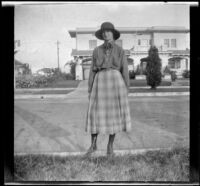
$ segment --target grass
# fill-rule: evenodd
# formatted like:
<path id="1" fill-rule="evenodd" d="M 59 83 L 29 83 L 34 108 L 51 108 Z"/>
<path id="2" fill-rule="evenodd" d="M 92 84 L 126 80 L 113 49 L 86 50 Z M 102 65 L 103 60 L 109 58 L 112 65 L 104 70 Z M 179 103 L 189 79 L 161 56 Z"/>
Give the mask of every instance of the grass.
<path id="1" fill-rule="evenodd" d="M 15 168 L 15 172 L 14 177 L 15 181 L 189 181 L 189 150 L 186 148 L 178 148 L 168 151 L 150 151 L 144 154 L 132 155 L 117 156 L 110 158 L 104 156 L 100 157 L 92 157 L 88 158 L 81 156 L 57 157 L 53 156 L 37 155 L 31 155 L 15 156 L 14 166 Z"/>
<path id="2" fill-rule="evenodd" d="M 40 94 L 67 94 L 73 91 L 74 90 L 47 90 L 35 91 L 27 90 L 23 90 L 23 93 L 22 91 L 18 92 L 20 91 L 15 91 L 15 94 L 24 94 L 22 95 L 27 94 L 33 94 L 31 95 Z"/>
<path id="3" fill-rule="evenodd" d="M 131 79 L 130 80 L 130 87 L 134 87 L 147 86 L 147 84 L 146 79 L 140 79 L 142 80 L 137 79 L 139 80 Z M 171 86 L 172 82 L 171 84 L 171 81 L 163 80 L 162 81 L 160 85 L 161 86 Z"/>
<path id="4" fill-rule="evenodd" d="M 190 79 L 186 79 L 183 78 L 179 79 L 178 79 L 174 82 L 177 83 L 181 86 L 189 86 L 190 84 Z"/>
<path id="5" fill-rule="evenodd" d="M 52 88 L 75 88 L 79 85 L 80 81 L 81 80 L 60 80 L 55 82 L 49 87 Z"/>
<path id="6" fill-rule="evenodd" d="M 4 182 L 9 182 L 13 181 L 13 177 L 11 172 L 9 168 L 5 165 L 4 166 Z"/>

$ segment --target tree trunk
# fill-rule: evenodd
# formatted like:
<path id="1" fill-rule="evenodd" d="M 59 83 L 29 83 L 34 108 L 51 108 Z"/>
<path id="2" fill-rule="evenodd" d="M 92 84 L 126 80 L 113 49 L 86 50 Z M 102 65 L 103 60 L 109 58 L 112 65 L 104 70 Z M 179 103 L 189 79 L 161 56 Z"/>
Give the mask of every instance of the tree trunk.
<path id="1" fill-rule="evenodd" d="M 151 86 L 151 90 L 156 90 L 156 86 Z"/>

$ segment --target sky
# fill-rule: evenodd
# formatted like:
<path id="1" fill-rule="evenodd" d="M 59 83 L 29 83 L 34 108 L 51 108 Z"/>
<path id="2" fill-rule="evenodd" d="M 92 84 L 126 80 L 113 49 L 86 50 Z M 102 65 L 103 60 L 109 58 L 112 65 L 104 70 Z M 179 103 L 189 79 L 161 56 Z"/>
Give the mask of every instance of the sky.
<path id="1" fill-rule="evenodd" d="M 55 68 L 58 66 L 57 59 L 57 47 L 56 42 L 60 41 L 59 50 L 59 58 L 61 70 L 64 70 L 64 66 L 66 62 L 72 59 L 71 52 L 74 47 L 75 49 L 75 39 L 71 38 L 67 30 L 74 30 L 78 27 L 100 27 L 101 24 L 106 21 L 112 22 L 117 27 L 139 27 L 162 26 L 183 26 L 190 29 L 189 18 L 189 4 L 168 4 L 164 3 L 160 4 L 148 3 L 135 3 L 131 2 L 127 3 L 122 3 L 112 2 L 108 3 L 104 2 L 100 3 L 78 3 L 70 2 L 72 3 L 51 4 L 15 5 L 14 32 L 15 40 L 21 40 L 21 45 L 19 51 L 14 57 L 24 63 L 29 63 L 30 66 L 33 72 L 44 67 L 51 68 Z"/>

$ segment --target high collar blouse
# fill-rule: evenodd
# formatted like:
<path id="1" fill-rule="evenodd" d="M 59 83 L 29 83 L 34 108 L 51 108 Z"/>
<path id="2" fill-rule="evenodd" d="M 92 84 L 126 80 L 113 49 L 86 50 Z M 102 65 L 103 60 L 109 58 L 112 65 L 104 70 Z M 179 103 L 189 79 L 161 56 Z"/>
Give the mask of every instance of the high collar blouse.
<path id="1" fill-rule="evenodd" d="M 106 69 L 111 68 L 120 71 L 126 86 L 128 90 L 129 88 L 129 75 L 127 59 L 125 55 L 125 51 L 113 41 L 109 42 L 103 42 L 105 43 L 95 48 L 92 55 L 92 61 L 90 69 L 88 84 L 88 90 L 89 94 L 91 92 L 94 79 L 95 76 L 98 71 L 102 69 Z"/>

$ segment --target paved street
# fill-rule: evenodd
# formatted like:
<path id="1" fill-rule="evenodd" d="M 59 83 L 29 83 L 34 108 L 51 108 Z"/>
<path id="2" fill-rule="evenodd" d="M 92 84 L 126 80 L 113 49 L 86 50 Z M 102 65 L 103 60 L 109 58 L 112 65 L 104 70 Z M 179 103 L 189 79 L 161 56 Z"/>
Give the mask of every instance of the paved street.
<path id="1" fill-rule="evenodd" d="M 67 98 L 59 99 L 29 99 L 15 100 L 14 146 L 16 152 L 23 152 L 27 153 L 36 152 L 82 152 L 86 151 L 90 144 L 90 135 L 84 131 L 88 100 L 86 96 L 82 97 L 82 99 L 74 99 L 74 95 L 78 95 L 78 91 Z M 170 97 L 129 97 L 129 101 L 132 120 L 132 131 L 128 133 L 123 132 L 116 135 L 116 139 L 114 143 L 115 150 L 154 148 L 165 148 L 184 145 L 185 146 L 189 146 L 189 96 L 172 96 Z M 97 142 L 99 150 L 106 150 L 108 136 L 100 135 Z"/>

